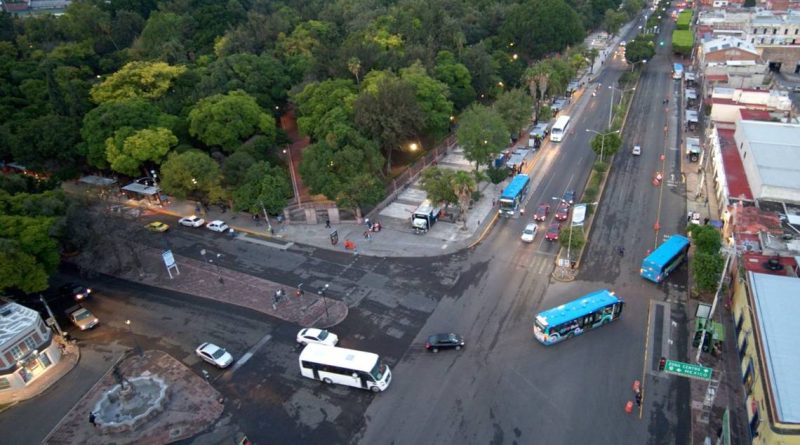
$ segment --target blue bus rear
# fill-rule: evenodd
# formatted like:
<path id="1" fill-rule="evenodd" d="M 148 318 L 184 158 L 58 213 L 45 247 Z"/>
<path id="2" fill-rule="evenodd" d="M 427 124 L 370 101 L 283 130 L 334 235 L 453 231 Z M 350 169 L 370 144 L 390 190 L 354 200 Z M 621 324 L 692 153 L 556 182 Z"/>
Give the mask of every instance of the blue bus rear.
<path id="1" fill-rule="evenodd" d="M 640 272 L 641 276 L 656 283 L 660 283 L 686 258 L 689 246 L 689 242 L 688 238 L 677 234 L 671 236 L 654 251 L 643 260 Z"/>
<path id="2" fill-rule="evenodd" d="M 534 335 L 537 340 L 546 345 L 550 345 L 572 337 L 580 335 L 587 330 L 602 326 L 616 320 L 621 314 L 625 302 L 608 289 L 602 289 L 586 295 L 578 299 L 540 313 L 536 316 L 534 324 Z"/>
<path id="3" fill-rule="evenodd" d="M 674 63 L 673 66 L 673 79 L 677 80 L 682 79 L 683 75 L 683 71 L 684 69 L 682 64 L 678 63 Z"/>
<path id="4" fill-rule="evenodd" d="M 501 216 L 513 216 L 516 210 L 519 206 L 524 198 L 527 194 L 530 180 L 528 175 L 520 174 L 513 178 L 511 182 L 504 190 L 501 195 L 499 202 L 499 212 Z"/>

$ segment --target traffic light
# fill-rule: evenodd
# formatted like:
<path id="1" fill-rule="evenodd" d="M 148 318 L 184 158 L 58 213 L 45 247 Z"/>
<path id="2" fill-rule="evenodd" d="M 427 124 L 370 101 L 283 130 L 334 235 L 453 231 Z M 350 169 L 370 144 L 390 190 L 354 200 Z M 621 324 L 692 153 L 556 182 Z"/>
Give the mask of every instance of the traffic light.
<path id="1" fill-rule="evenodd" d="M 661 357 L 659 363 L 659 368 L 658 366 L 659 371 L 664 371 L 666 363 L 666 359 L 665 357 Z"/>

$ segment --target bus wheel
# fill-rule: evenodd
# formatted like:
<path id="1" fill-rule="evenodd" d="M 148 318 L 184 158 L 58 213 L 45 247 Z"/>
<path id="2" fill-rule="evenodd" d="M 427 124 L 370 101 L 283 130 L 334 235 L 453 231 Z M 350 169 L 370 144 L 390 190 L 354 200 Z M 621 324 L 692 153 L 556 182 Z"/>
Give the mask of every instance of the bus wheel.
<path id="1" fill-rule="evenodd" d="M 380 388 L 377 386 L 373 386 L 370 388 L 372 392 L 376 393 L 380 392 Z"/>
<path id="2" fill-rule="evenodd" d="M 461 348 L 460 344 L 459 346 L 456 346 L 455 348 L 456 350 L 460 350 Z"/>
<path id="3" fill-rule="evenodd" d="M 333 383 L 331 379 L 329 378 L 324 378 L 323 381 L 324 383 L 329 384 L 329 385 Z"/>

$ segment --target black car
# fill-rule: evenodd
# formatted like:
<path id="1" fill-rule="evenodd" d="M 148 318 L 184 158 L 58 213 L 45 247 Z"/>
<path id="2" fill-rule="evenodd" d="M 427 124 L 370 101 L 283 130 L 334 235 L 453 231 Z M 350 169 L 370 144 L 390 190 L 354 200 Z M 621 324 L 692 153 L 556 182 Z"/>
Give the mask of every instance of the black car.
<path id="1" fill-rule="evenodd" d="M 567 203 L 571 205 L 574 204 L 575 195 L 575 191 L 573 190 L 568 190 L 564 192 L 562 199 L 562 201 Z"/>
<path id="2" fill-rule="evenodd" d="M 81 301 L 86 299 L 92 294 L 92 289 L 81 285 L 76 283 L 67 283 L 60 287 L 61 294 L 70 296 L 77 301 Z"/>
<path id="3" fill-rule="evenodd" d="M 447 349 L 449 348 L 459 350 L 466 344 L 461 336 L 453 333 L 445 333 L 443 334 L 438 334 L 430 336 L 425 344 L 425 348 L 430 351 L 435 353 L 439 351 L 439 349 Z"/>

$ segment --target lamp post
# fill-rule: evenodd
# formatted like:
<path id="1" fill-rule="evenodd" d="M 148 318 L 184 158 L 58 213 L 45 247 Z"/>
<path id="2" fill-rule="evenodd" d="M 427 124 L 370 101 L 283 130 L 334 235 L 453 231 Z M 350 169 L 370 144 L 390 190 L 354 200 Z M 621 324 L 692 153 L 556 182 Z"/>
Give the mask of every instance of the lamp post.
<path id="1" fill-rule="evenodd" d="M 160 191 L 158 185 L 158 181 L 157 183 L 158 177 L 156 171 L 153 169 L 151 169 L 150 172 L 153 179 L 153 183 L 156 190 L 156 197 L 159 204 L 163 204 L 162 203 L 160 196 Z"/>
<path id="2" fill-rule="evenodd" d="M 292 159 L 291 148 L 287 147 L 282 150 L 282 153 L 287 156 L 289 164 L 290 175 L 292 183 L 293 191 L 296 198 L 298 206 L 301 204 L 301 200 L 300 193 L 299 189 L 297 185 L 296 175 Z"/>
<path id="3" fill-rule="evenodd" d="M 606 135 L 614 134 L 620 132 L 620 130 L 616 130 L 604 133 L 599 132 L 595 130 L 587 129 L 586 128 L 586 132 L 589 132 L 594 133 L 601 136 L 601 151 L 600 156 L 602 162 L 604 159 L 604 139 Z"/>
<path id="4" fill-rule="evenodd" d="M 214 254 L 212 254 L 205 249 L 201 249 L 200 253 L 205 260 L 207 258 L 208 263 L 216 266 L 216 270 L 218 277 L 218 281 L 220 284 L 224 284 L 224 280 L 221 275 L 221 271 L 219 263 L 224 256 L 222 253 L 217 253 L 215 254 L 217 261 L 215 264 L 214 259 Z M 208 259 L 206 256 L 207 253 L 210 254 Z"/>
<path id="5" fill-rule="evenodd" d="M 631 72 L 633 72 L 636 64 L 643 64 L 643 65 L 647 63 L 647 61 L 646 59 L 642 59 L 642 60 L 635 62 L 631 63 Z"/>
<path id="6" fill-rule="evenodd" d="M 324 308 L 326 316 L 326 322 L 330 321 L 329 320 L 328 305 L 326 295 L 326 293 L 329 287 L 329 283 L 326 283 L 323 287 L 319 289 L 317 293 L 323 298 Z"/>
<path id="7" fill-rule="evenodd" d="M 614 94 L 615 91 L 619 91 L 623 94 L 626 92 L 631 91 L 635 91 L 635 87 L 631 88 L 632 89 L 621 90 L 609 84 L 608 88 L 612 90 L 611 100 L 609 106 L 609 111 L 608 128 L 610 129 L 611 127 L 613 114 Z"/>
<path id="8" fill-rule="evenodd" d="M 136 355 L 142 356 L 142 351 L 135 336 L 132 331 L 131 323 L 130 319 L 126 319 L 125 323 L 127 326 L 129 333 L 129 334 L 133 340 L 134 344 L 134 351 L 138 354 Z"/>

